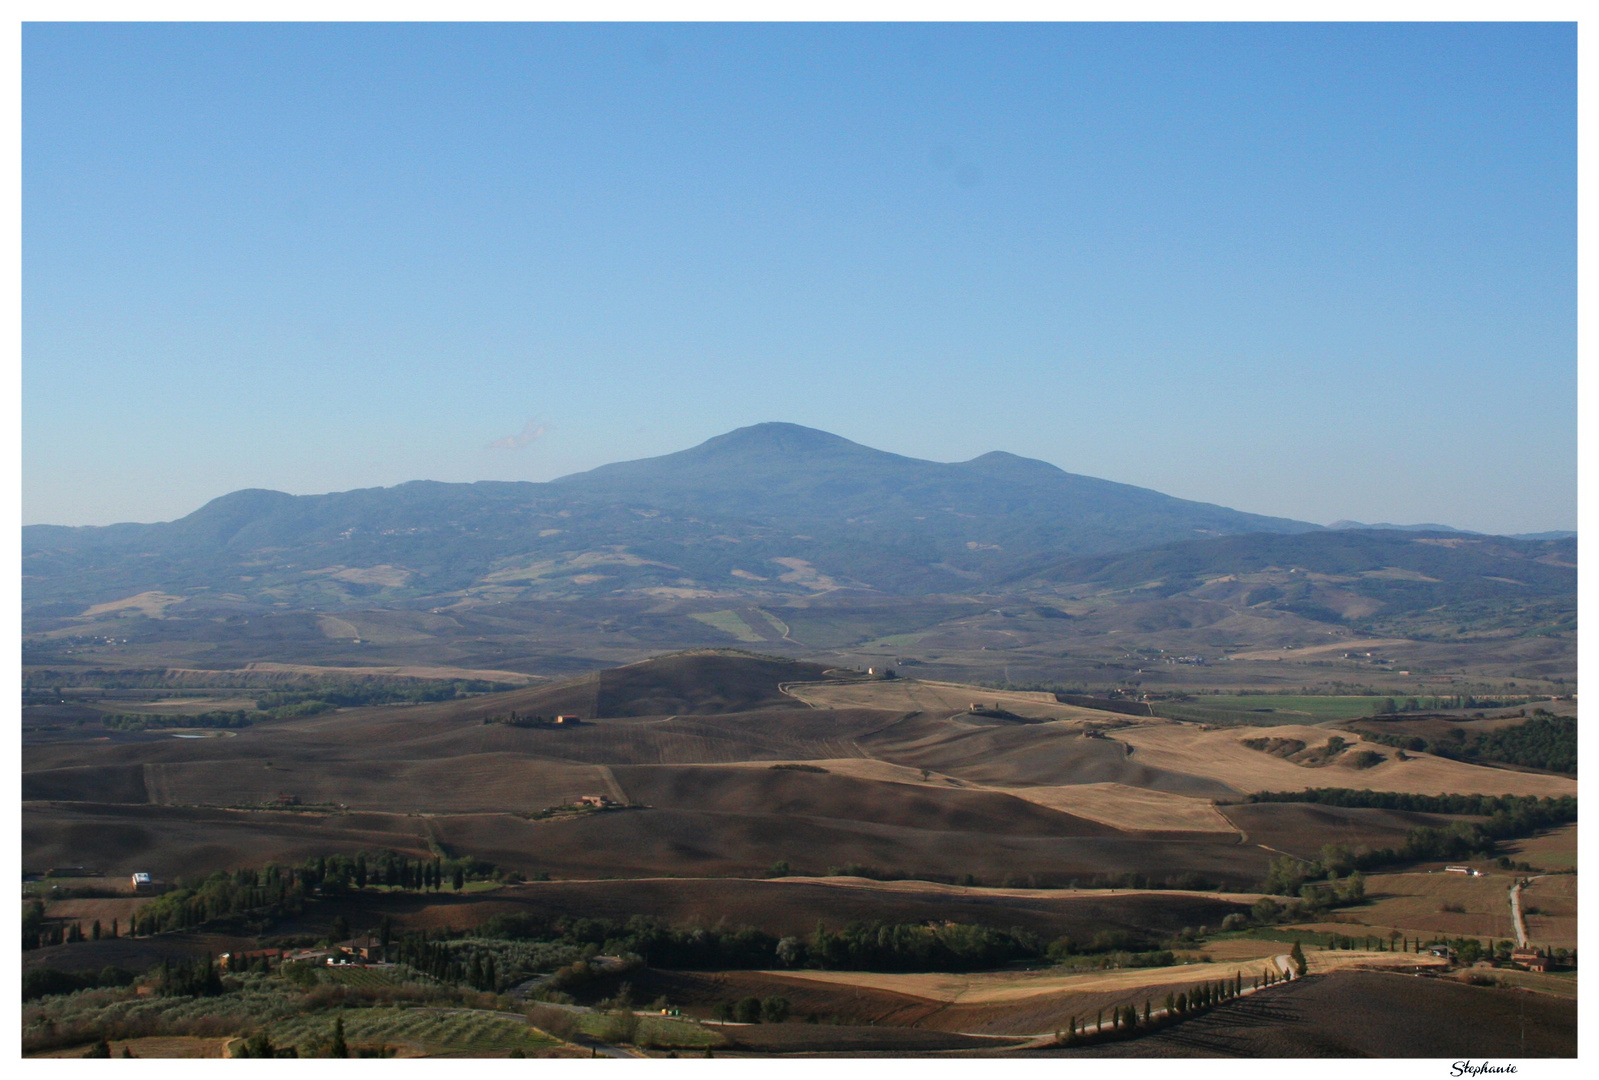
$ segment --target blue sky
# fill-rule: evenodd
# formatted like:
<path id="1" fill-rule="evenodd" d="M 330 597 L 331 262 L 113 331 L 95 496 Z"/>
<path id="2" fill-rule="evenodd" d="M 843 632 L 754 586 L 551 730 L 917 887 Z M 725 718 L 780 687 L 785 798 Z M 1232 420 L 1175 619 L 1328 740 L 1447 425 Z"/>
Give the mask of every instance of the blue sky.
<path id="1" fill-rule="evenodd" d="M 23 30 L 23 521 L 82 524 L 171 519 L 243 486 L 306 493 L 427 480 L 545 479 L 610 461 L 670 452 L 747 423 L 787 419 L 910 456 L 960 461 L 997 448 L 1170 494 L 1307 520 L 1432 521 L 1507 533 L 1576 527 L 1576 30 L 1570 25 L 474 25 L 32 25 Z"/>

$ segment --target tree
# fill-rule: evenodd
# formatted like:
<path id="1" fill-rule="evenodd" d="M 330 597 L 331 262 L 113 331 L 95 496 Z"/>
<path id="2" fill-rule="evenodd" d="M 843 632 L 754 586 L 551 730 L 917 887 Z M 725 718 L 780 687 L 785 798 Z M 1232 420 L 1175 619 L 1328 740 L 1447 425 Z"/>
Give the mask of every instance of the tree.
<path id="1" fill-rule="evenodd" d="M 455 891 L 459 892 L 464 889 L 465 879 L 464 869 L 458 866 L 454 871 L 453 884 Z"/>
<path id="2" fill-rule="evenodd" d="M 1307 970 L 1307 963 L 1300 942 L 1296 939 L 1290 954 L 1295 970 L 1296 977 L 1303 977 Z"/>
<path id="3" fill-rule="evenodd" d="M 761 1004 L 761 1019 L 767 1023 L 781 1023 L 788 1018 L 790 1011 L 790 1003 L 786 998 L 779 996 L 771 996 L 764 999 Z"/>
<path id="4" fill-rule="evenodd" d="M 336 1016 L 333 1030 L 332 1043 L 330 1049 L 330 1056 L 334 1058 L 349 1058 L 349 1050 L 345 1040 L 345 1035 L 342 1016 Z"/>
<path id="5" fill-rule="evenodd" d="M 739 1000 L 734 1007 L 734 1017 L 738 1022 L 748 1024 L 759 1023 L 761 1019 L 762 1005 L 761 1000 L 752 996 Z"/>
<path id="6" fill-rule="evenodd" d="M 95 1059 L 96 1058 L 111 1058 L 112 1056 L 109 1044 L 103 1036 L 89 1051 L 82 1055 L 85 1058 Z"/>

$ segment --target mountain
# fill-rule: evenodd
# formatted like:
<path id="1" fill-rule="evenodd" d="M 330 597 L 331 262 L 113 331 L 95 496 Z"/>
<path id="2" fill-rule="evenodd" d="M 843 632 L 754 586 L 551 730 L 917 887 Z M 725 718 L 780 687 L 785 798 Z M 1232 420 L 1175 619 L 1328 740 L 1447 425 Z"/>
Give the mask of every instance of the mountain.
<path id="1" fill-rule="evenodd" d="M 1001 452 L 948 464 L 895 455 L 800 425 L 771 423 L 736 430 L 675 454 L 608 465 L 546 483 L 413 483 L 306 497 L 252 489 L 222 496 L 176 522 L 93 527 L 29 526 L 23 530 L 25 609 L 49 608 L 56 614 L 149 592 L 162 604 L 196 596 L 226 603 L 319 608 L 443 598 L 499 600 L 540 596 L 808 594 L 853 588 L 905 595 L 981 589 L 1049 559 L 1129 551 L 1182 539 L 1245 533 L 1296 533 L 1320 530 L 1310 523 L 1255 515 L 1059 470 L 1050 464 Z"/>
<path id="2" fill-rule="evenodd" d="M 1174 543 L 1140 551 L 1063 560 L 1016 576 L 1009 584 L 1024 587 L 1048 587 L 1081 593 L 1119 593 L 1123 602 L 1146 600 L 1198 600 L 1243 609 L 1282 611 L 1327 623 L 1347 623 L 1385 632 L 1430 636 L 1441 626 L 1472 628 L 1472 633 L 1546 633 L 1576 628 L 1577 543 L 1575 539 L 1525 540 L 1452 532 L 1330 530 L 1296 535 L 1252 534 Z"/>
<path id="3" fill-rule="evenodd" d="M 1415 532 L 1446 533 L 1469 535 L 1482 535 L 1472 533 L 1468 530 L 1461 530 L 1450 526 L 1434 523 L 1403 525 L 1391 523 L 1364 523 L 1346 519 L 1333 522 L 1326 527 L 1331 530 L 1392 531 Z"/>

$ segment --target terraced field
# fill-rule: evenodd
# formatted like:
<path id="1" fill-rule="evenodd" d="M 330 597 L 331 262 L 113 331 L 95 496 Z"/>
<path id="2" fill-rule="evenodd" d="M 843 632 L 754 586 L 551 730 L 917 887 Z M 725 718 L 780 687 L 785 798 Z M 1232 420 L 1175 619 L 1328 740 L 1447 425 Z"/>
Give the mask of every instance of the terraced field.
<path id="1" fill-rule="evenodd" d="M 449 1009 L 380 1007 L 344 1010 L 336 1014 L 343 1018 L 346 1041 L 354 1048 L 394 1047 L 402 1056 L 503 1056 L 515 1048 L 530 1052 L 556 1047 L 559 1042 L 530 1027 L 521 1016 Z M 334 1013 L 321 1012 L 282 1021 L 267 1028 L 274 1045 L 300 1047 L 302 1056 L 331 1041 Z"/>

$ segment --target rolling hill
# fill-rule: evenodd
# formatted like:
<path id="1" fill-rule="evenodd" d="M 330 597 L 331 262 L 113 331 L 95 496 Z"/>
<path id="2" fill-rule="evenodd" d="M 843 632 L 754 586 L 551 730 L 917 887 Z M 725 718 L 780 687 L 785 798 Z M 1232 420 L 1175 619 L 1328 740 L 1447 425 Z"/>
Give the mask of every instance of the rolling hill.
<path id="1" fill-rule="evenodd" d="M 979 589 L 1050 559 L 1135 550 L 1175 540 L 1249 532 L 1296 533 L 1320 529 L 1313 524 L 1255 515 L 1066 472 L 1046 463 L 997 452 L 951 465 L 898 456 L 798 425 L 770 423 L 737 430 L 675 454 L 606 466 L 546 483 L 411 484 L 304 497 L 257 489 L 226 494 L 176 522 L 95 527 L 28 526 L 23 530 L 25 607 L 41 614 L 74 615 L 91 606 L 150 592 L 180 602 L 329 609 L 421 599 L 719 595 L 812 595 L 850 588 L 909 595 Z"/>
<path id="2" fill-rule="evenodd" d="M 1381 634 L 1434 635 L 1442 628 L 1479 633 L 1567 632 L 1576 630 L 1577 539 L 1521 540 L 1461 533 L 1328 531 L 1290 536 L 1254 534 L 1178 542 L 1141 551 L 1064 560 L 1017 576 L 1010 584 L 1080 587 L 1078 591 L 1126 593 L 1126 604 L 1162 600 L 1165 610 L 1204 603 L 1225 609 L 1282 612 L 1323 623 L 1356 625 Z"/>

